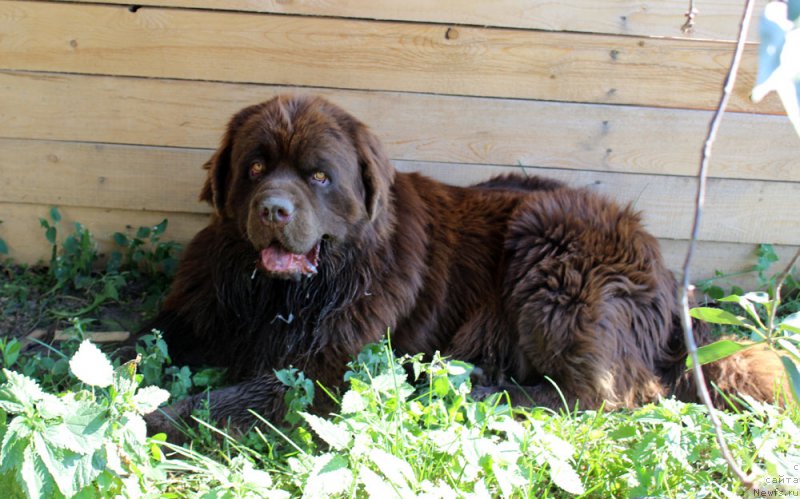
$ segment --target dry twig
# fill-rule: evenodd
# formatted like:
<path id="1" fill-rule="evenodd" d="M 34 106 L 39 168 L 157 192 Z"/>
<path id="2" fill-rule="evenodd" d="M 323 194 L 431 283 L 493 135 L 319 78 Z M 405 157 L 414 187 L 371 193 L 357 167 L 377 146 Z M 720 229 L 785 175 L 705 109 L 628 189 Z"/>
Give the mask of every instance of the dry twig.
<path id="1" fill-rule="evenodd" d="M 782 273 L 778 275 L 774 290 L 774 297 L 778 300 L 780 300 L 781 290 L 782 286 L 800 257 L 800 248 L 799 248 Z M 775 319 L 778 307 L 777 305 L 772 308 L 769 317 L 768 327 L 770 332 L 773 331 Z"/>
<path id="2" fill-rule="evenodd" d="M 725 82 L 718 106 L 709 125 L 707 137 L 703 147 L 698 175 L 698 184 L 696 196 L 695 211 L 690 241 L 683 267 L 683 275 L 680 300 L 681 304 L 681 315 L 687 348 L 693 363 L 693 372 L 699 396 L 708 409 L 710 419 L 713 425 L 720 450 L 729 467 L 737 476 L 746 488 L 752 489 L 756 477 L 746 474 L 738 465 L 731 454 L 723 435 L 720 421 L 713 406 L 697 355 L 697 347 L 694 337 L 689 309 L 690 280 L 689 271 L 698 238 L 707 182 L 708 166 L 710 162 L 712 147 L 717 135 L 721 120 L 731 96 L 745 44 L 754 6 L 754 0 L 747 0 L 740 25 L 736 48 Z M 694 9 L 692 2 L 688 16 L 687 24 L 694 19 L 692 13 Z"/>
<path id="3" fill-rule="evenodd" d="M 695 8 L 694 4 L 694 0 L 690 0 L 688 10 L 685 14 L 686 20 L 682 27 L 681 26 L 681 31 L 685 34 L 691 33 L 694 29 L 695 19 L 699 11 Z"/>

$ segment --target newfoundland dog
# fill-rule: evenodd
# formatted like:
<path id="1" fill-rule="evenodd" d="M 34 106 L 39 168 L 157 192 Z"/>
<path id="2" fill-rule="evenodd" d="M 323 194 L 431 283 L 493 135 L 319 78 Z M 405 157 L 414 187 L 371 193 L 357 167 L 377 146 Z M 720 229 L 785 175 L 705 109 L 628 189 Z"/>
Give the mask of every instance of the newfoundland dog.
<path id="1" fill-rule="evenodd" d="M 212 220 L 188 245 L 164 308 L 148 327 L 162 330 L 176 363 L 224 365 L 235 384 L 208 394 L 212 419 L 244 429 L 253 422 L 250 409 L 276 421 L 284 414 L 284 388 L 274 372 L 292 365 L 328 387 L 340 385 L 348 361 L 368 343 L 377 341 L 390 329 L 393 347 L 400 353 L 439 352 L 478 366 L 473 392 L 476 398 L 505 389 L 515 403 L 560 407 L 563 401 L 546 376 L 556 383 L 569 403 L 588 409 L 630 407 L 670 395 L 694 400 L 694 386 L 685 372 L 686 349 L 678 316 L 675 280 L 663 263 L 656 239 L 644 230 L 638 214 L 584 189 L 569 188 L 557 181 L 536 177 L 502 176 L 471 187 L 450 187 L 419 174 L 396 173 L 376 136 L 356 118 L 321 97 L 280 96 L 242 110 L 232 118 L 219 148 L 205 166 L 209 174 L 199 197 L 213 206 Z M 781 362 L 767 351 L 753 349 L 705 368 L 718 387 L 770 401 Z M 169 431 L 170 417 L 186 418 L 207 396 L 203 395 L 177 403 L 149 419 L 150 431 Z"/>

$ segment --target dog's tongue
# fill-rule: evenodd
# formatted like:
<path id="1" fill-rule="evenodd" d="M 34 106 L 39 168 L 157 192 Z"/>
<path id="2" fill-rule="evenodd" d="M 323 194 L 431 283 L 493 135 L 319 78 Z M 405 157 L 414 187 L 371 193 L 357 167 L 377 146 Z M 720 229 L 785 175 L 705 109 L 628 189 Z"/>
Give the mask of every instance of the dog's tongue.
<path id="1" fill-rule="evenodd" d="M 317 273 L 317 269 L 319 253 L 319 243 L 306 254 L 298 254 L 292 253 L 286 249 L 281 245 L 276 243 L 261 251 L 260 255 L 262 267 L 267 271 L 279 274 L 293 274 L 312 275 Z"/>

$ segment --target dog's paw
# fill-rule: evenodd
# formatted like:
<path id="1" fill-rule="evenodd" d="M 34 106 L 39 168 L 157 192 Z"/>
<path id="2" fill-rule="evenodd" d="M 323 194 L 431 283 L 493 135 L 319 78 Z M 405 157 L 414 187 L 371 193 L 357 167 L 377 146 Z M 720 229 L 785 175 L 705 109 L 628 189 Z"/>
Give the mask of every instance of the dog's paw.
<path id="1" fill-rule="evenodd" d="M 185 442 L 187 438 L 185 428 L 188 426 L 186 422 L 191 415 L 191 411 L 193 406 L 192 399 L 187 399 L 171 405 L 157 409 L 157 410 L 144 416 L 147 428 L 148 435 L 154 435 L 159 433 L 163 433 L 167 435 L 167 441 L 176 444 L 181 444 Z"/>
<path id="2" fill-rule="evenodd" d="M 486 399 L 492 395 L 503 392 L 504 390 L 497 386 L 477 385 L 473 385 L 472 389 L 470 393 L 471 398 L 476 401 L 482 401 Z"/>

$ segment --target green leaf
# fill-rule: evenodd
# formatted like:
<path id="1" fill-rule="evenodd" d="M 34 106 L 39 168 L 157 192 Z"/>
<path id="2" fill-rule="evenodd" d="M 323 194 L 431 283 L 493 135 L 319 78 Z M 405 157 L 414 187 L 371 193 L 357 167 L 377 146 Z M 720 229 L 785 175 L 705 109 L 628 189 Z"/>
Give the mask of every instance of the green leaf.
<path id="1" fill-rule="evenodd" d="M 102 302 L 106 299 L 110 299 L 115 301 L 119 301 L 119 295 L 117 287 L 117 283 L 111 280 L 106 280 L 104 286 L 103 296 L 104 295 Z"/>
<path id="2" fill-rule="evenodd" d="M 320 417 L 303 412 L 299 413 L 306 421 L 314 432 L 334 450 L 342 450 L 348 447 L 353 437 L 345 426 L 341 425 L 337 425 Z"/>
<path id="3" fill-rule="evenodd" d="M 609 437 L 617 441 L 626 439 L 631 438 L 637 435 L 637 427 L 633 425 L 624 424 L 619 426 L 609 433 Z"/>
<path id="4" fill-rule="evenodd" d="M 69 363 L 70 369 L 77 378 L 84 383 L 91 386 L 102 387 L 110 386 L 113 382 L 114 371 L 112 366 L 106 355 L 101 352 L 97 347 L 88 340 L 84 340 L 75 354 L 71 359 Z"/>
<path id="5" fill-rule="evenodd" d="M 741 297 L 747 300 L 754 303 L 765 304 L 769 303 L 770 297 L 768 293 L 764 292 L 750 292 Z"/>
<path id="6" fill-rule="evenodd" d="M 1 238 L 0 239 L 0 254 L 6 255 L 10 252 L 9 251 L 8 247 L 5 241 Z"/>
<path id="7" fill-rule="evenodd" d="M 10 413 L 15 414 L 22 412 L 26 408 L 33 408 L 34 404 L 43 398 L 44 393 L 36 381 L 22 374 L 5 369 L 3 369 L 3 373 L 7 381 L 0 388 L 0 408 Z"/>
<path id="8" fill-rule="evenodd" d="M 125 412 L 120 420 L 122 424 L 122 432 L 128 442 L 139 445 L 143 445 L 146 441 L 147 437 L 147 432 L 145 420 L 137 414 L 132 412 Z"/>
<path id="9" fill-rule="evenodd" d="M 143 226 L 144 227 L 140 227 L 137 231 L 136 236 L 138 239 L 146 239 L 150 236 L 151 232 L 151 229 Z"/>
<path id="10" fill-rule="evenodd" d="M 106 412 L 104 408 L 86 401 L 72 400 L 70 412 L 63 417 L 63 423 L 49 426 L 43 431 L 42 435 L 49 445 L 53 447 L 67 449 L 78 454 L 89 455 L 101 447 L 108 428 L 109 423 L 105 416 Z"/>
<path id="11" fill-rule="evenodd" d="M 56 207 L 51 207 L 50 212 L 50 218 L 56 223 L 60 222 L 62 219 L 59 209 Z"/>
<path id="12" fill-rule="evenodd" d="M 380 393 L 391 395 L 395 395 L 402 400 L 404 400 L 413 393 L 414 389 L 405 380 L 405 376 L 390 372 L 376 376 L 371 380 L 371 387 Z M 445 377 L 445 383 L 449 384 Z"/>
<path id="13" fill-rule="evenodd" d="M 783 318 L 778 325 L 778 328 L 800 334 L 800 312 L 797 312 Z"/>
<path id="14" fill-rule="evenodd" d="M 156 410 L 159 406 L 167 401 L 170 395 L 168 391 L 155 386 L 148 386 L 137 391 L 134 397 L 134 401 L 137 407 L 137 411 L 141 414 L 148 414 Z"/>
<path id="15" fill-rule="evenodd" d="M 241 473 L 242 478 L 247 486 L 259 489 L 268 489 L 272 487 L 273 482 L 268 472 L 256 469 L 250 461 L 245 461 Z M 313 494 L 308 494 L 308 490 L 303 492 L 313 497 Z M 333 481 L 339 481 L 333 479 L 336 477 L 328 477 Z"/>
<path id="16" fill-rule="evenodd" d="M 314 458 L 312 469 L 304 486 L 303 491 L 304 497 L 328 497 L 343 494 L 352 486 L 353 476 L 348 467 L 348 461 L 344 456 L 328 453 Z"/>
<path id="17" fill-rule="evenodd" d="M 163 234 L 166 230 L 168 224 L 168 220 L 164 218 L 164 220 L 154 227 L 153 226 L 152 233 L 153 231 L 153 236 L 159 236 Z"/>
<path id="18" fill-rule="evenodd" d="M 743 344 L 735 342 L 731 340 L 721 340 L 701 347 L 697 349 L 698 360 L 701 366 L 730 356 L 738 352 L 757 345 L 759 343 L 751 343 Z M 693 369 L 692 357 L 687 357 L 686 364 L 688 369 Z"/>
<path id="19" fill-rule="evenodd" d="M 0 472 L 4 472 L 16 468 L 24 458 L 25 449 L 29 446 L 30 442 L 31 429 L 26 423 L 25 418 L 19 417 L 12 420 L 7 427 L 0 449 Z"/>
<path id="20" fill-rule="evenodd" d="M 725 291 L 719 286 L 713 285 L 709 286 L 702 290 L 707 296 L 714 300 L 718 300 L 725 296 Z"/>
<path id="21" fill-rule="evenodd" d="M 57 231 L 55 227 L 49 226 L 51 227 L 48 227 L 45 233 L 46 240 L 51 244 L 56 244 L 56 241 Z"/>
<path id="22" fill-rule="evenodd" d="M 50 446 L 46 441 L 35 433 L 33 439 L 36 454 L 43 462 L 61 492 L 68 497 L 75 495 L 79 490 L 91 484 L 94 479 L 101 473 L 102 467 L 93 467 L 93 454 L 83 455 L 66 449 L 62 449 Z"/>
<path id="23" fill-rule="evenodd" d="M 690 310 L 690 315 L 695 318 L 707 322 L 717 324 L 742 326 L 746 324 L 742 319 L 731 313 L 721 309 L 708 307 L 698 307 Z"/>
<path id="24" fill-rule="evenodd" d="M 113 240 L 114 242 L 117 246 L 126 247 L 128 243 L 128 239 L 126 235 L 122 233 L 118 232 L 117 232 L 113 234 Z"/>
<path id="25" fill-rule="evenodd" d="M 297 384 L 296 379 L 297 368 L 290 368 L 278 370 L 275 371 L 275 376 L 280 382 L 288 387 L 293 387 Z"/>
<path id="26" fill-rule="evenodd" d="M 786 357 L 782 356 L 781 360 L 784 366 L 784 368 L 789 378 L 794 397 L 796 402 L 800 404 L 800 372 L 799 372 L 796 364 L 790 359 Z"/>
<path id="27" fill-rule="evenodd" d="M 550 472 L 551 478 L 556 485 L 563 490 L 571 494 L 578 495 L 585 493 L 584 487 L 579 476 L 572 466 L 566 461 L 552 459 L 549 461 L 550 467 Z"/>
<path id="28" fill-rule="evenodd" d="M 800 362 L 800 352 L 795 345 L 788 341 L 784 339 L 779 339 L 777 342 L 781 347 L 794 357 L 797 362 Z"/>
<path id="29" fill-rule="evenodd" d="M 733 302 L 738 304 L 749 316 L 755 324 L 761 324 L 761 318 L 757 309 L 754 303 L 760 303 L 767 307 L 769 306 L 769 297 L 764 298 L 765 293 L 748 293 L 742 296 L 736 295 L 732 295 L 719 300 L 721 302 Z"/>
<path id="30" fill-rule="evenodd" d="M 495 479 L 500 489 L 501 495 L 504 497 L 512 497 L 514 489 L 514 475 L 506 469 L 495 462 L 491 461 L 491 469 Z"/>
<path id="31" fill-rule="evenodd" d="M 3 357 L 4 367 L 8 368 L 14 365 L 19 357 L 22 347 L 22 343 L 14 338 L 12 338 L 5 343 L 4 348 L 2 353 Z"/>
<path id="32" fill-rule="evenodd" d="M 363 484 L 368 496 L 372 498 L 400 498 L 401 496 L 385 481 L 378 475 L 367 467 L 362 467 L 358 472 L 359 481 Z"/>
<path id="33" fill-rule="evenodd" d="M 780 259 L 774 249 L 774 246 L 770 244 L 760 244 L 756 250 L 757 258 L 756 270 L 760 272 L 766 271 L 771 265 Z M 743 294 L 739 292 L 735 294 Z"/>
<path id="34" fill-rule="evenodd" d="M 381 449 L 373 448 L 369 453 L 370 459 L 387 479 L 399 488 L 408 488 L 409 484 L 414 485 L 416 481 L 412 468 L 407 462 Z"/>
<path id="35" fill-rule="evenodd" d="M 54 487 L 54 483 L 47 470 L 45 465 L 39 456 L 34 452 L 33 447 L 29 445 L 25 448 L 23 457 L 19 471 L 23 487 L 28 497 L 50 497 L 49 493 Z"/>
<path id="36" fill-rule="evenodd" d="M 341 414 L 355 414 L 359 413 L 367 408 L 367 404 L 364 400 L 361 394 L 354 390 L 348 390 L 342 398 L 341 405 Z"/>
<path id="37" fill-rule="evenodd" d="M 450 384 L 448 379 L 444 376 L 436 376 L 433 380 L 432 387 L 434 394 L 439 397 L 445 397 L 450 390 Z"/>
<path id="38" fill-rule="evenodd" d="M 123 364 L 114 370 L 113 379 L 113 384 L 114 388 L 118 394 L 128 394 L 133 395 L 138 385 L 136 378 L 136 372 L 137 364 L 136 360 L 132 360 Z"/>
<path id="39" fill-rule="evenodd" d="M 66 403 L 61 399 L 51 394 L 45 393 L 36 405 L 40 416 L 45 420 L 50 419 L 62 418 L 68 413 L 70 409 Z"/>
<path id="40" fill-rule="evenodd" d="M 225 372 L 219 368 L 205 368 L 192 375 L 192 384 L 197 387 L 218 386 L 224 381 Z M 164 344 L 163 340 L 159 340 L 157 345 Z"/>

